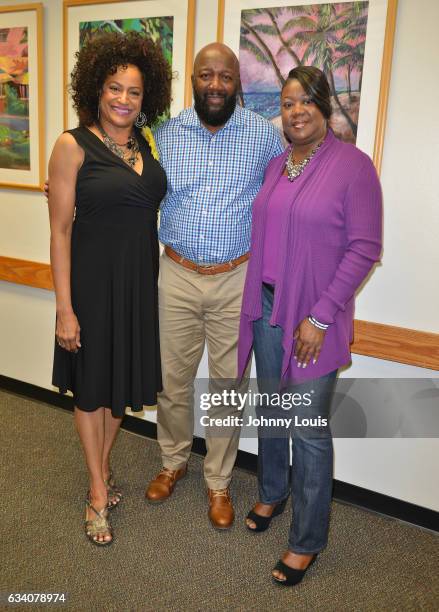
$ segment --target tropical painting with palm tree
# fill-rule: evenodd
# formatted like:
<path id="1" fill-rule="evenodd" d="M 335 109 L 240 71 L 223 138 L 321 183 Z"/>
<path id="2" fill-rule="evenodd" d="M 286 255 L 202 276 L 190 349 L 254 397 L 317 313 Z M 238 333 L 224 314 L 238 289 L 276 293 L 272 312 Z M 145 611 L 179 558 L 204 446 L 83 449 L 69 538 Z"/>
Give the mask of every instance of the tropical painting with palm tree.
<path id="1" fill-rule="evenodd" d="M 155 42 L 159 41 L 165 58 L 172 69 L 173 37 L 173 22 L 174 18 L 170 16 L 162 17 L 137 18 L 80 22 L 79 26 L 80 32 L 80 36 L 79 40 L 80 48 L 102 32 L 115 32 L 126 33 L 130 31 L 137 31 L 151 38 Z M 158 124 L 170 117 L 169 109 L 159 118 Z"/>
<path id="2" fill-rule="evenodd" d="M 369 3 L 365 1 L 344 2 L 245 10 L 241 11 L 240 55 L 242 98 L 244 105 L 271 120 L 280 127 L 280 91 L 290 70 L 299 65 L 314 65 L 324 71 L 330 83 L 333 113 L 330 124 L 338 138 L 355 144 L 357 134 Z"/>

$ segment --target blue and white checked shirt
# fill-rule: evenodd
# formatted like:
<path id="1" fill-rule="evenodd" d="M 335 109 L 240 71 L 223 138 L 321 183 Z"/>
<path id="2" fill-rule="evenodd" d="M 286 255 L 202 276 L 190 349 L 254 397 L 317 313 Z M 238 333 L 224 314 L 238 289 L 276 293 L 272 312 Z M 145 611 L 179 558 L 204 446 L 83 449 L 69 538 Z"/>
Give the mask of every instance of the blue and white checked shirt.
<path id="1" fill-rule="evenodd" d="M 282 152 L 283 148 L 278 130 L 269 122 L 255 113 L 237 105 L 233 114 L 225 126 L 213 135 L 202 125 L 193 107 L 185 110 L 158 128 L 155 137 L 161 163 L 167 175 L 168 189 L 161 206 L 159 238 L 162 243 L 170 246 L 185 258 L 201 264 L 227 262 L 239 257 L 249 250 L 250 242 L 252 203 L 262 183 L 266 167 L 270 160 Z"/>

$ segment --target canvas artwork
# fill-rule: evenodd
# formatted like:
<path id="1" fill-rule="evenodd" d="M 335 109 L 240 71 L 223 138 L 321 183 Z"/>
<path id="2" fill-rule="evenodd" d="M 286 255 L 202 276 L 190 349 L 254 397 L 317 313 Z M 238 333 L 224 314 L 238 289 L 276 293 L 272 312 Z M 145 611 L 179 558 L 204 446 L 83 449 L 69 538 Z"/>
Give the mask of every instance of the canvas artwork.
<path id="1" fill-rule="evenodd" d="M 25 170 L 30 170 L 30 141 L 29 118 L 29 85 L 28 62 L 28 27 L 11 27 L 9 28 L 0 28 L 0 168 L 4 169 Z"/>
<path id="2" fill-rule="evenodd" d="M 241 70 L 243 104 L 281 127 L 280 110 L 280 91 L 290 70 L 299 65 L 313 65 L 324 71 L 330 84 L 333 114 L 331 120 L 331 125 L 337 137 L 347 142 L 356 143 L 362 84 L 369 1 L 342 2 L 241 10 L 239 55 Z"/>
<path id="3" fill-rule="evenodd" d="M 131 31 L 136 31 L 145 34 L 155 42 L 160 41 L 164 56 L 172 69 L 173 37 L 173 16 L 167 16 L 163 17 L 153 17 L 106 20 L 79 22 L 79 45 L 81 47 L 101 32 L 111 32 L 116 31 L 121 33 L 125 33 Z M 157 120 L 159 124 L 170 117 L 169 109 Z"/>

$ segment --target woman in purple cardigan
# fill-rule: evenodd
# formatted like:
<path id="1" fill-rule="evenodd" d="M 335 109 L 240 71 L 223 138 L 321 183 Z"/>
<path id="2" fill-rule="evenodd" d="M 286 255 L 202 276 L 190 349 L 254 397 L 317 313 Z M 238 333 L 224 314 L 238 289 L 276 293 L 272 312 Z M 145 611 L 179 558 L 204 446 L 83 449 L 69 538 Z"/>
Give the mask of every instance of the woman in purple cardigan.
<path id="1" fill-rule="evenodd" d="M 380 184 L 371 159 L 354 146 L 339 141 L 328 126 L 331 110 L 329 85 L 324 74 L 315 67 L 297 67 L 290 72 L 282 91 L 281 101 L 283 129 L 292 144 L 283 154 L 272 160 L 267 169 L 264 183 L 254 203 L 251 251 L 243 299 L 239 345 L 239 371 L 243 374 L 253 345 L 259 390 L 272 400 L 258 407 L 258 416 L 280 419 L 278 428 L 259 426 L 259 500 L 247 516 L 246 526 L 257 533 L 267 529 L 272 519 L 283 511 L 288 497 L 292 494 L 293 520 L 288 541 L 288 549 L 273 569 L 272 576 L 277 583 L 288 586 L 298 584 L 327 542 L 332 486 L 333 456 L 332 436 L 327 421 L 337 370 L 350 361 L 355 293 L 379 257 L 381 249 L 382 201 Z M 283 400 L 295 398 L 291 411 L 277 406 L 281 387 Z M 290 436 L 293 444 L 293 465 L 290 469 Z M 289 429 L 282 426 L 288 416 L 294 421 Z"/>

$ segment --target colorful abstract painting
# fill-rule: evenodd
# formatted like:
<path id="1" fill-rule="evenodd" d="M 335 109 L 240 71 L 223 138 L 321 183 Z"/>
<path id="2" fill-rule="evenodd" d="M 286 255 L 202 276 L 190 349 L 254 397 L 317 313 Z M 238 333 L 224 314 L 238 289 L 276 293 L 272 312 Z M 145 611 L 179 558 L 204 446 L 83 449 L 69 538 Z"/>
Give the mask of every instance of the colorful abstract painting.
<path id="1" fill-rule="evenodd" d="M 116 31 L 122 33 L 126 33 L 130 31 L 135 31 L 143 33 L 149 37 L 155 42 L 160 41 L 164 56 L 172 69 L 173 37 L 173 16 L 164 17 L 134 18 L 126 19 L 106 20 L 87 22 L 80 22 L 79 26 L 80 32 L 80 38 L 79 43 L 81 47 L 101 32 L 111 32 Z M 158 124 L 170 117 L 169 110 L 160 117 Z"/>
<path id="2" fill-rule="evenodd" d="M 28 42 L 28 27 L 12 27 L 10 28 L 0 28 L 0 169 L 30 170 L 29 106 Z"/>
<path id="3" fill-rule="evenodd" d="M 241 11 L 240 44 L 240 64 L 244 105 L 271 120 L 280 127 L 280 91 L 290 70 L 298 65 L 314 65 L 324 71 L 330 84 L 333 110 L 331 125 L 337 137 L 348 142 L 356 143 L 360 104 L 369 1 L 315 4 L 245 10 Z"/>

